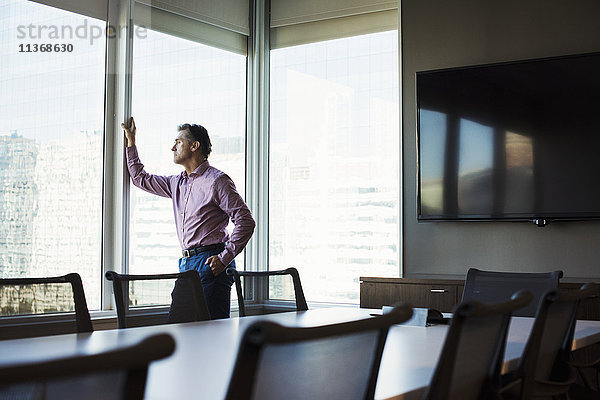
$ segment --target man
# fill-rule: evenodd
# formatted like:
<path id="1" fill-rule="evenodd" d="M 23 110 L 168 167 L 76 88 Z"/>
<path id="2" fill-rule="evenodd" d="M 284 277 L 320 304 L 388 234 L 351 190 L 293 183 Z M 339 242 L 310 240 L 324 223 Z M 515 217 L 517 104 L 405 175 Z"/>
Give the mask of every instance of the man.
<path id="1" fill-rule="evenodd" d="M 179 272 L 194 269 L 199 272 L 211 319 L 229 318 L 230 308 L 230 294 L 233 278 L 224 272 L 227 266 L 235 267 L 234 258 L 243 250 L 253 233 L 256 224 L 250 211 L 237 191 L 233 182 L 227 175 L 210 165 L 207 159 L 211 152 L 211 143 L 206 129 L 199 125 L 182 124 L 178 128 L 178 134 L 172 149 L 175 163 L 183 166 L 185 170 L 181 174 L 169 176 L 148 175 L 139 159 L 136 146 L 136 127 L 132 116 L 127 125 L 121 124 L 125 133 L 127 144 L 126 153 L 128 170 L 134 185 L 150 193 L 172 199 L 176 227 L 179 241 L 183 251 L 183 256 L 179 261 Z M 181 302 L 176 283 L 170 314 L 170 320 L 178 320 L 171 314 L 184 311 L 177 311 Z M 230 238 L 226 230 L 230 218 L 235 226 Z"/>

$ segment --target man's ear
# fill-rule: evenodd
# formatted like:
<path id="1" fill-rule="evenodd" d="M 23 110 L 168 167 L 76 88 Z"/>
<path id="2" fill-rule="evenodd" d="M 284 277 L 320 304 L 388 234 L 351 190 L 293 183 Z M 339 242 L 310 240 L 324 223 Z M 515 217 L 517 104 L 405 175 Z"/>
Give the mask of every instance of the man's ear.
<path id="1" fill-rule="evenodd" d="M 192 143 L 191 150 L 193 152 L 199 149 L 200 148 L 200 144 L 199 141 L 195 141 Z"/>

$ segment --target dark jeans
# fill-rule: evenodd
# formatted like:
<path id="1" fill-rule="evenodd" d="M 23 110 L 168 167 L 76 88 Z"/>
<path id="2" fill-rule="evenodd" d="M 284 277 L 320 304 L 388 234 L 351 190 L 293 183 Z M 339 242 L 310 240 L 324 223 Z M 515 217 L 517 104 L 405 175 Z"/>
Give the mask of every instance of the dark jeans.
<path id="1" fill-rule="evenodd" d="M 220 249 L 206 251 L 191 257 L 179 259 L 179 271 L 182 272 L 192 269 L 197 270 L 201 278 L 202 285 L 207 305 L 212 319 L 229 318 L 230 314 L 230 299 L 231 287 L 233 283 L 233 276 L 226 275 L 225 271 L 215 277 L 212 272 L 210 266 L 206 265 L 206 261 L 210 256 L 220 254 Z M 189 316 L 194 316 L 194 309 L 192 304 L 191 287 L 187 281 L 181 280 L 177 280 L 172 293 L 172 301 L 171 308 L 169 312 L 169 322 L 182 322 L 195 320 Z M 235 261 L 232 261 L 228 266 L 235 268 Z"/>

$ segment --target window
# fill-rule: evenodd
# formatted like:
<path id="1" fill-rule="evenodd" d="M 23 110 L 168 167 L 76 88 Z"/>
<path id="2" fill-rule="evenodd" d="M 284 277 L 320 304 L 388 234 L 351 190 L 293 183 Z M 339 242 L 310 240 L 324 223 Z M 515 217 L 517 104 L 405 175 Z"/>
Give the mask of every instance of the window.
<path id="1" fill-rule="evenodd" d="M 214 147 L 209 162 L 230 175 L 241 195 L 246 196 L 247 175 L 254 182 L 248 191 L 257 226 L 248 268 L 298 268 L 308 300 L 358 303 L 360 275 L 397 276 L 399 268 L 399 132 L 397 6 L 392 2 L 346 0 L 339 2 L 307 2 L 308 14 L 296 7 L 297 2 L 274 1 L 264 15 L 248 18 L 250 11 L 263 9 L 246 1 L 196 2 L 134 0 L 128 8 L 105 0 L 43 0 L 37 1 L 7 0 L 0 4 L 0 276 L 53 276 L 75 271 L 82 276 L 89 309 L 109 308 L 112 296 L 103 275 L 103 268 L 136 274 L 175 273 L 180 252 L 170 200 L 145 193 L 132 185 L 121 201 L 121 158 L 119 122 L 111 117 L 132 111 L 138 130 L 138 152 L 147 172 L 162 175 L 180 174 L 183 168 L 173 163 L 171 148 L 180 123 L 199 123 L 207 128 Z M 287 299 L 291 286 L 276 283 L 270 287 L 270 299 Z M 132 18 L 137 30 L 128 38 L 121 23 Z M 248 70 L 248 42 L 258 49 Z M 238 269 L 246 269 L 244 253 L 235 258 Z M 159 296 L 149 295 L 147 304 L 165 303 Z M 268 104 L 263 104 L 262 87 L 269 87 Z M 246 172 L 246 139 L 252 152 Z M 263 24 L 265 15 L 271 15 L 269 28 Z M 107 44 L 106 31 L 117 36 Z M 247 126 L 258 127 L 257 132 L 246 132 Z M 247 93 L 247 79 L 251 80 L 252 93 Z M 107 217 L 103 232 L 103 206 Z M 268 57 L 271 66 L 261 68 Z M 253 108 L 246 112 L 248 98 Z"/>
<path id="2" fill-rule="evenodd" d="M 105 21 L 22 0 L 8 0 L 0 6 L 0 277 L 54 276 L 76 271 L 82 276 L 89 308 L 100 308 L 103 147 L 105 36 L 95 37 L 97 32 L 104 33 Z"/>
<path id="3" fill-rule="evenodd" d="M 397 31 L 394 30 L 271 50 L 269 209 L 269 263 L 272 270 L 292 266 L 299 270 L 308 301 L 324 301 L 358 303 L 360 275 L 398 276 L 399 220 L 399 185 L 398 54 Z"/>
<path id="4" fill-rule="evenodd" d="M 246 56 L 152 30 L 148 30 L 146 38 L 137 38 L 134 43 L 132 108 L 138 132 L 137 143 L 140 159 L 149 173 L 164 175 L 180 174 L 183 168 L 173 163 L 172 148 L 177 132 L 177 126 L 183 123 L 197 123 L 207 128 L 212 144 L 212 152 L 209 158 L 210 164 L 228 174 L 233 180 L 239 193 L 243 196 L 245 192 L 245 150 Z M 177 259 L 182 256 L 175 229 L 171 200 L 146 193 L 132 185 L 130 200 L 130 245 L 129 249 L 130 273 L 137 274 L 167 273 L 178 272 Z M 242 253 L 236 259 L 237 267 L 243 269 L 244 259 Z"/>

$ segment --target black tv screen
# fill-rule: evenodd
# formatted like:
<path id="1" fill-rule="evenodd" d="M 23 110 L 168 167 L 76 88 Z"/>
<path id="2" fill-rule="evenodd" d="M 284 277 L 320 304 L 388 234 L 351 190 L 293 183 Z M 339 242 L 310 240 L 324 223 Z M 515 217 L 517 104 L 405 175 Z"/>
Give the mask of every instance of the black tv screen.
<path id="1" fill-rule="evenodd" d="M 417 95 L 418 185 L 418 220 L 506 220 L 567 219 L 576 220 L 600 218 L 600 53 L 420 72 L 416 76 Z"/>

